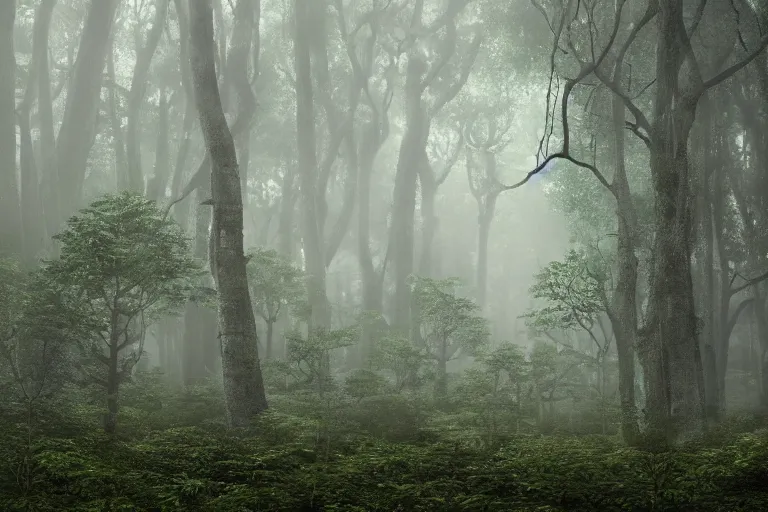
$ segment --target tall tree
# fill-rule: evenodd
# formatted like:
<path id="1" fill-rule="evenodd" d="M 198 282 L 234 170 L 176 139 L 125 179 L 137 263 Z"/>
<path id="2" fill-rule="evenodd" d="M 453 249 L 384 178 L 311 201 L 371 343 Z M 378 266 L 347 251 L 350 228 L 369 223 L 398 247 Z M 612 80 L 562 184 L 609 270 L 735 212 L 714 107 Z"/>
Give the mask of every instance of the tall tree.
<path id="1" fill-rule="evenodd" d="M 650 288 L 644 325 L 636 334 L 636 347 L 645 373 L 647 418 L 650 432 L 659 437 L 675 438 L 676 431 L 696 429 L 704 417 L 703 375 L 691 273 L 692 234 L 690 173 L 688 142 L 699 102 L 706 92 L 734 75 L 762 52 L 768 44 L 768 35 L 752 43 L 750 47 L 733 65 L 722 68 L 732 53 L 739 27 L 730 22 L 734 38 L 711 46 L 712 61 L 718 63 L 709 79 L 703 79 L 700 59 L 692 47 L 692 40 L 703 19 L 708 2 L 701 2 L 695 12 L 687 12 L 683 0 L 649 0 L 645 13 L 630 24 L 621 24 L 627 0 L 616 1 L 613 19 L 596 18 L 595 10 L 585 9 L 575 0 L 570 0 L 560 11 L 556 25 L 551 23 L 554 39 L 551 62 L 553 67 L 561 42 L 581 69 L 576 77 L 565 79 L 562 102 L 563 141 L 561 150 L 548 156 L 519 183 L 505 188 L 516 188 L 541 171 L 555 158 L 563 158 L 590 170 L 621 204 L 621 195 L 628 190 L 615 175 L 613 185 L 591 164 L 575 159 L 571 154 L 568 127 L 568 100 L 574 87 L 593 75 L 617 96 L 634 119 L 623 124 L 648 147 L 655 204 L 653 254 L 650 271 Z M 656 22 L 656 50 L 653 107 L 649 117 L 624 83 L 625 74 L 616 72 L 607 56 L 615 51 L 618 67 L 639 35 L 652 21 Z M 620 269 L 625 269 L 627 279 L 631 280 L 635 266 L 630 234 L 626 234 Z M 727 6 L 718 3 L 710 6 L 708 24 L 732 19 Z M 620 306 L 629 312 L 634 301 L 626 293 Z M 590 27 L 589 33 L 578 40 L 572 35 L 581 27 Z M 620 212 L 619 219 L 631 231 L 631 217 Z M 628 34 L 619 46 L 618 35 L 622 26 Z M 599 27 L 608 28 L 598 38 L 592 31 Z M 604 48 L 597 48 L 598 41 L 603 41 Z"/>
<path id="2" fill-rule="evenodd" d="M 322 237 L 322 228 L 318 221 L 319 211 L 317 201 L 317 165 L 313 87 L 310 60 L 310 39 L 316 30 L 317 20 L 313 20 L 313 14 L 317 11 L 308 0 L 295 0 L 294 46 L 297 101 L 297 112 L 296 117 L 297 131 L 299 179 L 302 204 L 302 223 L 308 287 L 308 300 L 312 309 L 311 323 L 314 328 L 330 327 L 330 306 L 326 294 L 326 276 Z M 323 16 L 325 11 L 320 10 Z"/>
<path id="3" fill-rule="evenodd" d="M 0 7 L 0 252 L 19 255 L 22 251 L 22 235 L 19 196 L 16 168 L 16 145 L 15 88 L 16 64 L 13 38 L 16 9 L 16 1 L 4 1 Z"/>
<path id="4" fill-rule="evenodd" d="M 394 326 L 403 333 L 415 332 L 415 326 L 411 325 L 411 299 L 409 279 L 414 270 L 414 221 L 416 202 L 416 184 L 423 166 L 428 165 L 426 150 L 431 120 L 444 106 L 456 96 L 466 82 L 480 46 L 480 33 L 475 31 L 464 56 L 457 52 L 459 41 L 456 18 L 468 3 L 464 0 L 451 1 L 430 25 L 424 23 L 424 0 L 415 0 L 406 40 L 408 57 L 404 90 L 406 128 L 400 145 L 393 197 L 393 212 L 391 224 L 391 243 L 395 288 L 394 305 Z M 432 43 L 437 57 L 430 63 L 417 42 Z M 430 103 L 425 97 L 428 91 L 435 99 Z M 445 35 L 441 38 L 435 34 L 443 31 Z"/>
<path id="5" fill-rule="evenodd" d="M 140 130 L 139 130 L 142 106 L 146 95 L 151 62 L 155 54 L 165 26 L 169 0 L 156 0 L 154 7 L 155 15 L 145 40 L 142 42 L 142 25 L 137 21 L 134 37 L 136 56 L 128 100 L 128 119 L 126 129 L 126 149 L 128 180 L 127 187 L 131 190 L 140 192 L 145 190 L 144 176 L 141 163 Z M 137 18 L 140 14 L 137 9 Z"/>
<path id="6" fill-rule="evenodd" d="M 243 247 L 243 207 L 235 145 L 223 111 L 216 75 L 213 30 L 213 11 L 210 0 L 190 0 L 190 56 L 196 104 L 198 109 L 202 131 L 212 163 L 211 182 L 213 215 L 211 228 L 211 267 L 218 294 L 219 336 L 221 348 L 226 406 L 229 424 L 234 427 L 246 426 L 251 419 L 267 408 L 267 404 L 257 348 L 258 340 L 247 280 L 246 263 Z"/>
<path id="7" fill-rule="evenodd" d="M 78 51 L 68 90 L 65 108 L 56 143 L 57 163 L 59 172 L 60 220 L 65 219 L 80 206 L 87 162 L 96 132 L 96 122 L 100 101 L 100 97 L 107 54 L 110 48 L 109 41 L 119 0 L 91 0 L 83 28 Z"/>

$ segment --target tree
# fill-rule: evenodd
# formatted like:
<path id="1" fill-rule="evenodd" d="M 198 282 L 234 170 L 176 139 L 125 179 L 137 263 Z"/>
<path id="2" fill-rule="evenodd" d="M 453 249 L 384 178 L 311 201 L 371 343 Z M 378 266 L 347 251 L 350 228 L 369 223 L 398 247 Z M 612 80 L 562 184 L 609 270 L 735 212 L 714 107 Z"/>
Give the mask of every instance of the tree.
<path id="1" fill-rule="evenodd" d="M 306 294 L 302 272 L 274 250 L 256 249 L 249 252 L 248 256 L 248 278 L 254 310 L 265 322 L 267 326 L 265 357 L 268 360 L 273 358 L 273 341 L 274 327 L 281 314 L 285 314 L 288 307 L 300 305 Z"/>
<path id="2" fill-rule="evenodd" d="M 582 355 L 578 347 L 569 341 L 564 341 L 555 336 L 555 332 L 567 333 L 575 330 L 586 334 L 596 350 L 595 355 L 588 358 L 595 368 L 597 377 L 596 389 L 601 400 L 605 401 L 607 378 L 606 358 L 610 349 L 614 334 L 605 324 L 603 317 L 606 313 L 606 303 L 601 282 L 587 269 L 587 261 L 584 255 L 572 250 L 566 254 L 563 262 L 555 261 L 546 266 L 536 277 L 536 283 L 532 286 L 530 291 L 533 298 L 546 300 L 546 305 L 531 311 L 524 315 L 529 326 L 535 334 L 544 334 L 557 344 L 563 346 L 578 356 Z M 624 414 L 631 418 L 635 418 L 634 404 L 622 404 Z M 606 419 L 603 411 L 602 417 L 604 430 L 606 425 Z"/>
<path id="3" fill-rule="evenodd" d="M 479 316 L 479 309 L 474 301 L 456 295 L 457 283 L 455 279 L 437 280 L 419 277 L 413 282 L 413 294 L 421 315 L 421 336 L 428 354 L 437 364 L 436 396 L 447 396 L 447 363 L 456 357 L 462 348 L 470 352 L 487 343 L 489 334 L 486 320 Z"/>
<path id="4" fill-rule="evenodd" d="M 15 90 L 16 63 L 13 38 L 16 4 L 15 0 L 4 2 L 0 8 L 0 220 L 0 250 L 8 256 L 22 254 L 22 239 L 19 197 L 19 188 L 16 176 Z"/>
<path id="5" fill-rule="evenodd" d="M 430 25 L 425 24 L 424 0 L 416 0 L 410 18 L 404 30 L 404 39 L 398 42 L 398 56 L 405 52 L 408 58 L 405 74 L 404 92 L 406 127 L 400 144 L 394 190 L 390 240 L 395 286 L 395 298 L 394 326 L 402 333 L 416 332 L 418 322 L 411 321 L 413 303 L 408 281 L 414 270 L 414 229 L 417 183 L 428 164 L 426 150 L 432 120 L 446 104 L 454 99 L 466 82 L 479 50 L 481 39 L 479 30 L 475 26 L 459 32 L 456 19 L 468 3 L 464 0 L 451 1 L 438 13 Z M 463 42 L 459 36 L 462 31 L 472 35 Z"/>
<path id="6" fill-rule="evenodd" d="M 109 47 L 109 41 L 119 0 L 94 0 L 89 4 L 88 13 L 83 27 L 78 51 L 67 95 L 65 108 L 56 143 L 59 193 L 60 222 L 80 206 L 87 162 L 97 130 L 97 117 L 103 80 L 103 72 Z"/>
<path id="7" fill-rule="evenodd" d="M 225 117 L 221 102 L 214 63 L 213 12 L 209 0 L 196 0 L 190 3 L 190 54 L 195 98 L 203 134 L 212 165 L 211 182 L 213 213 L 211 227 L 211 269 L 218 294 L 218 316 L 226 406 L 229 424 L 233 427 L 245 427 L 256 415 L 268 408 L 258 354 L 256 325 L 247 283 L 246 260 L 243 249 L 243 208 L 240 179 L 234 142 Z"/>
<path id="8" fill-rule="evenodd" d="M 68 220 L 66 229 L 54 237 L 62 244 L 59 259 L 47 262 L 44 268 L 45 275 L 55 284 L 68 290 L 62 307 L 74 316 L 78 317 L 89 335 L 79 340 L 78 347 L 83 357 L 78 365 L 88 382 L 104 387 L 106 392 L 107 410 L 104 426 L 106 432 L 114 434 L 117 424 L 119 386 L 130 376 L 133 367 L 141 357 L 146 326 L 164 315 L 180 308 L 192 290 L 190 279 L 200 267 L 188 254 L 187 240 L 176 224 L 164 218 L 153 202 L 127 192 L 117 196 L 110 195 L 96 201 Z"/>
<path id="9" fill-rule="evenodd" d="M 728 4 L 701 2 L 696 10 L 689 9 L 683 0 L 664 1 L 650 0 L 644 13 L 629 24 L 621 23 L 627 0 L 615 1 L 613 18 L 603 16 L 610 9 L 583 8 L 581 2 L 570 0 L 559 8 L 551 19 L 538 1 L 536 6 L 544 13 L 554 37 L 551 56 L 551 68 L 554 75 L 556 58 L 561 52 L 575 60 L 578 72 L 575 77 L 565 79 L 561 100 L 562 150 L 549 155 L 519 183 L 504 188 L 518 188 L 558 157 L 591 171 L 601 184 L 614 194 L 619 205 L 628 203 L 626 180 L 622 172 L 615 173 L 613 184 L 592 164 L 574 157 L 571 151 L 568 105 L 571 92 L 592 75 L 622 101 L 613 112 L 616 121 L 621 121 L 627 110 L 634 120 L 624 122 L 624 128 L 634 133 L 649 150 L 651 178 L 655 198 L 653 260 L 650 271 L 650 292 L 644 325 L 637 332 L 617 330 L 617 346 L 626 353 L 634 340 L 645 373 L 649 430 L 655 438 L 674 439 L 673 419 L 687 431 L 701 427 L 704 416 L 704 391 L 691 272 L 692 230 L 690 176 L 688 142 L 698 106 L 705 93 L 728 79 L 755 59 L 768 45 L 768 36 L 762 35 L 747 48 L 741 37 L 743 52 L 733 64 L 725 66 L 733 52 L 737 34 L 741 36 L 738 13 L 734 16 Z M 638 99 L 649 86 L 641 86 L 640 92 L 633 91 L 623 62 L 640 34 L 654 19 L 657 24 L 655 35 L 655 74 L 650 83 L 655 85 L 651 113 L 646 115 Z M 617 326 L 633 326 L 636 319 L 631 292 L 636 286 L 636 266 L 633 248 L 632 215 L 619 207 L 620 226 L 625 223 L 619 268 L 624 270 L 624 279 L 617 279 L 617 293 L 613 311 Z M 703 69 L 701 56 L 693 48 L 694 37 L 700 27 L 724 22 L 733 35 L 726 43 L 710 45 L 709 61 L 716 63 L 713 71 Z M 710 78 L 704 78 L 704 71 L 709 71 Z"/>

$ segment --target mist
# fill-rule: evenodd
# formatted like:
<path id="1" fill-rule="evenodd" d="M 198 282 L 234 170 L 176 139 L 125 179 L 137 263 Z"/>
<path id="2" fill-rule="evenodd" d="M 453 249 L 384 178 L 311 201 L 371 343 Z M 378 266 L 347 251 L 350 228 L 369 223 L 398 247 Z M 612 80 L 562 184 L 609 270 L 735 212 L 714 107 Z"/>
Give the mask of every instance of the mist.
<path id="1" fill-rule="evenodd" d="M 630 0 L 4 0 L 0 6 L 0 427 L 0 510 L 757 510 L 768 506 L 768 307 L 768 212 L 768 9 L 761 0 Z"/>

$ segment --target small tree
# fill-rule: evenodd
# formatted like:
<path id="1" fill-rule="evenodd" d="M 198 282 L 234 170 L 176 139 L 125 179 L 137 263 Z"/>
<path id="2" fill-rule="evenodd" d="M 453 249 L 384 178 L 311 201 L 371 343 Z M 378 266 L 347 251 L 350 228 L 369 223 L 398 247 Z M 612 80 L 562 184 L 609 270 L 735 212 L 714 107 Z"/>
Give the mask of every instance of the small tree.
<path id="1" fill-rule="evenodd" d="M 596 374 L 595 387 L 600 403 L 602 423 L 605 429 L 605 416 L 608 375 L 606 364 L 606 359 L 613 337 L 613 332 L 604 318 L 606 311 L 606 301 L 602 285 L 593 273 L 588 270 L 586 255 L 570 250 L 562 261 L 553 261 L 535 276 L 536 281 L 530 290 L 532 297 L 546 301 L 544 306 L 530 311 L 524 315 L 527 324 L 536 335 L 544 335 L 573 353 L 574 356 L 582 358 L 594 368 Z M 586 334 L 596 349 L 594 353 L 585 354 L 571 343 L 555 336 L 554 332 L 560 332 L 566 335 L 573 332 Z"/>
<path id="2" fill-rule="evenodd" d="M 306 385 L 313 385 L 318 393 L 322 395 L 326 391 L 330 389 L 333 384 L 331 377 L 327 370 L 327 363 L 333 350 L 354 345 L 359 339 L 359 326 L 354 326 L 347 328 L 335 330 L 315 328 L 310 331 L 309 336 L 305 337 L 297 332 L 290 333 L 287 337 L 287 357 L 290 369 L 297 380 L 303 380 Z"/>
<path id="3" fill-rule="evenodd" d="M 267 329 L 266 338 L 266 359 L 272 359 L 274 326 L 280 316 L 288 307 L 301 305 L 306 295 L 306 290 L 302 272 L 274 250 L 259 249 L 249 251 L 247 270 L 252 304 L 255 312 L 265 321 Z"/>
<path id="4" fill-rule="evenodd" d="M 15 462 L 17 482 L 24 492 L 29 492 L 34 482 L 33 465 L 33 443 L 40 413 L 72 378 L 73 356 L 72 345 L 84 332 L 82 328 L 88 324 L 85 312 L 60 307 L 71 291 L 53 283 L 40 271 L 24 275 L 12 264 L 6 261 L 0 261 L 0 387 L 7 391 L 0 398 L 10 408 L 2 413 L 11 418 L 15 411 L 20 415 L 17 423 L 19 436 L 14 444 L 19 458 Z"/>
<path id="5" fill-rule="evenodd" d="M 475 302 L 469 299 L 457 296 L 455 292 L 458 283 L 456 279 L 437 280 L 418 277 L 413 284 L 413 293 L 421 315 L 421 332 L 428 355 L 437 362 L 436 395 L 441 396 L 447 395 L 447 363 L 456 357 L 460 349 L 473 350 L 486 343 L 489 337 L 489 332 L 486 320 L 478 315 L 479 309 Z"/>
<path id="6" fill-rule="evenodd" d="M 108 195 L 94 202 L 68 221 L 65 231 L 55 237 L 61 244 L 61 257 L 45 264 L 44 272 L 52 284 L 70 290 L 62 306 L 71 311 L 87 312 L 82 324 L 88 333 L 77 342 L 81 357 L 76 365 L 88 382 L 104 387 L 106 392 L 107 410 L 104 426 L 106 432 L 114 433 L 117 422 L 119 385 L 128 377 L 141 355 L 147 325 L 166 314 L 180 311 L 193 288 L 193 277 L 201 271 L 200 266 L 189 256 L 188 242 L 179 226 L 164 217 L 153 202 L 138 195 L 125 193 L 118 195 Z"/>
<path id="7" fill-rule="evenodd" d="M 379 343 L 375 346 L 372 361 L 376 368 L 389 372 L 394 376 L 395 392 L 400 393 L 410 383 L 415 384 L 418 379 L 419 372 L 424 366 L 427 361 L 425 350 L 414 346 L 407 338 L 396 336 L 388 336 L 382 338 Z"/>

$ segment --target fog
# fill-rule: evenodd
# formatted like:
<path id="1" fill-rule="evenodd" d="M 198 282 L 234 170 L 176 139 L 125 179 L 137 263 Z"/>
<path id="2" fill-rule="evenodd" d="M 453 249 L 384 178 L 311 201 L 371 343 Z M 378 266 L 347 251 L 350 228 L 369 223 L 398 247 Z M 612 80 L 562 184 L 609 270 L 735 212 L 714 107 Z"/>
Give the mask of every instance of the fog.
<path id="1" fill-rule="evenodd" d="M 733 482 L 765 482 L 765 468 L 737 466 L 737 450 L 766 455 L 765 420 L 768 409 L 768 235 L 765 231 L 768 155 L 768 11 L 761 0 L 3 0 L 0 13 L 0 405 L 9 470 L 0 472 L 0 508 L 9 510 L 528 510 L 528 505 L 564 510 L 758 510 L 766 499 Z M 137 470 L 132 479 L 180 479 L 145 490 L 111 480 L 134 458 L 161 461 L 199 445 L 240 466 L 207 475 L 197 460 Z M 450 490 L 457 481 L 505 473 L 473 465 L 487 455 L 533 484 Z M 261 467 L 238 457 L 263 457 L 276 452 L 274 483 L 240 482 L 240 469 Z M 381 481 L 365 475 L 371 460 L 392 449 L 386 472 L 401 463 L 417 464 Z M 567 472 L 578 466 L 573 454 L 584 454 L 595 489 L 582 493 Z M 688 488 L 678 480 L 658 484 L 655 464 L 708 483 Z M 352 498 L 355 480 L 400 489 Z M 432 461 L 447 488 L 435 489 L 416 461 Z M 298 478 L 289 467 L 302 449 L 312 476 Z M 97 475 L 74 491 L 77 463 Z M 451 446 L 464 476 L 448 476 Z M 627 502 L 606 489 L 628 481 Z M 702 476 L 714 452 L 727 461 Z M 623 452 L 629 462 L 620 471 L 611 460 Z M 314 479 L 325 479 L 326 491 L 316 497 Z"/>

